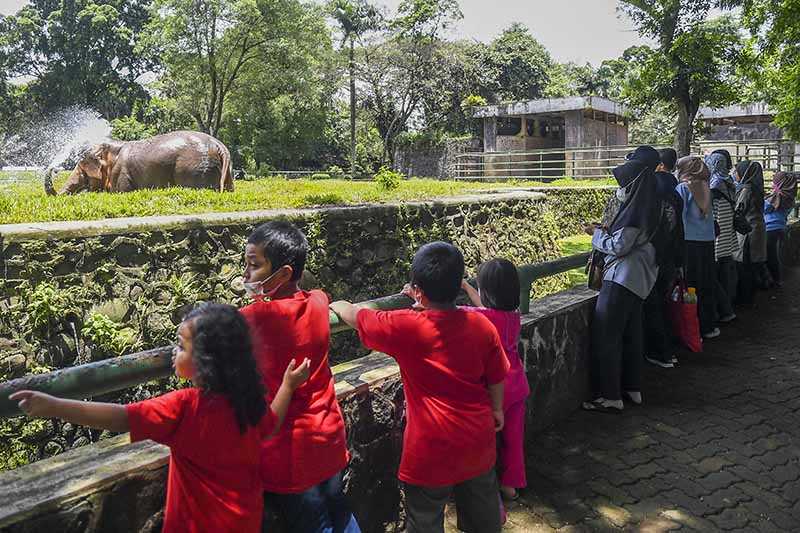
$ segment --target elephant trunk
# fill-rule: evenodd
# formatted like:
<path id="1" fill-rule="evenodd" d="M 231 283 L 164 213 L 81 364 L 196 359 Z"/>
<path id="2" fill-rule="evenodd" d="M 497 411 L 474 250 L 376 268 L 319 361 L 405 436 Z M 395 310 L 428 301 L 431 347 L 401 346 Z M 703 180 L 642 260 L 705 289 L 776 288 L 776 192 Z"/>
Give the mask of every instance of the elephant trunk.
<path id="1" fill-rule="evenodd" d="M 53 175 L 55 172 L 55 168 L 51 167 L 45 171 L 44 178 L 44 185 L 45 191 L 47 195 L 53 196 L 58 195 L 56 191 L 53 184 Z"/>

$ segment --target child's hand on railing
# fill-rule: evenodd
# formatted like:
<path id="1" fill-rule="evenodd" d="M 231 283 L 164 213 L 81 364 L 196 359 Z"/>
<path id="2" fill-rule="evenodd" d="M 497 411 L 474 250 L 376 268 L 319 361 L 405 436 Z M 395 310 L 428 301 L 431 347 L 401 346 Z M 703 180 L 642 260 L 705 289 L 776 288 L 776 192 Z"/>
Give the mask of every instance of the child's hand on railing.
<path id="1" fill-rule="evenodd" d="M 52 415 L 52 406 L 57 400 L 56 398 L 47 394 L 35 391 L 27 390 L 21 390 L 10 395 L 9 398 L 13 401 L 17 401 L 19 409 L 29 416 L 34 417 L 48 417 Z"/>

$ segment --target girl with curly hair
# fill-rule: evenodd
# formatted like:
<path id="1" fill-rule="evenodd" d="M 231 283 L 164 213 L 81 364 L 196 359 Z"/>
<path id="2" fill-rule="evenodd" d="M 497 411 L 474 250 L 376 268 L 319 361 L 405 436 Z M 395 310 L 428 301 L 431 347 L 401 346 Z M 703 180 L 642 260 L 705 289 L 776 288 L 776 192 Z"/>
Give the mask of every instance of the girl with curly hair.
<path id="1" fill-rule="evenodd" d="M 251 342 L 246 322 L 233 306 L 219 304 L 204 304 L 189 313 L 178 329 L 178 343 L 173 353 L 173 366 L 178 377 L 191 380 L 193 386 L 129 405 L 68 400 L 29 390 L 19 391 L 10 396 L 28 416 L 58 418 L 76 424 L 118 432 L 130 431 L 131 442 L 150 439 L 168 446 L 171 450 L 163 531 L 221 531 L 258 532 L 261 528 L 263 500 L 258 469 L 261 439 L 277 432 L 286 414 L 293 393 L 309 376 L 309 363 L 307 359 L 295 368 L 295 360 L 289 363 L 280 386 L 269 408 L 264 400 L 265 392 L 253 358 Z"/>

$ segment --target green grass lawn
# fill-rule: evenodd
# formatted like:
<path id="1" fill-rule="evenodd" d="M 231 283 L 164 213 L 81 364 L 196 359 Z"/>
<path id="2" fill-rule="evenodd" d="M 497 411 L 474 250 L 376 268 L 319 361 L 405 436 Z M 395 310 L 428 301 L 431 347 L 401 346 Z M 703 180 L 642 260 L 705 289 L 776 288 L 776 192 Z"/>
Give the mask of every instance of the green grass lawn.
<path id="1" fill-rule="evenodd" d="M 488 183 L 423 179 L 402 180 L 398 189 L 390 191 L 381 190 L 374 182 L 335 180 L 289 180 L 274 178 L 237 182 L 235 192 L 222 194 L 209 190 L 178 189 L 144 190 L 122 194 L 86 193 L 72 196 L 50 197 L 45 195 L 41 178 L 32 172 L 0 173 L 0 224 L 70 220 L 92 220 L 121 217 L 244 211 L 277 208 L 296 208 L 425 199 L 463 194 L 481 190 L 541 186 L 555 187 L 605 185 L 604 181 L 581 181 L 563 179 L 549 184 L 513 181 L 498 183 Z M 57 190 L 63 184 L 69 173 L 63 172 L 55 179 Z"/>
<path id="2" fill-rule="evenodd" d="M 584 234 L 561 238 L 558 242 L 562 256 L 567 256 L 589 251 L 591 248 L 591 236 Z M 570 287 L 587 283 L 587 276 L 583 267 L 567 272 Z"/>

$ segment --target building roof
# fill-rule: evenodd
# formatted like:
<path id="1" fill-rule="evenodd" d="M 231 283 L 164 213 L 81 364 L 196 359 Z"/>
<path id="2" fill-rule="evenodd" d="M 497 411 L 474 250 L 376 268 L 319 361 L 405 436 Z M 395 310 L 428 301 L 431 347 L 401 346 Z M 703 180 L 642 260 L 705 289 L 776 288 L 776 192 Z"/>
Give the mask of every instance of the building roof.
<path id="1" fill-rule="evenodd" d="M 715 109 L 706 107 L 698 109 L 698 117 L 700 120 L 739 118 L 755 116 L 774 116 L 775 112 L 771 110 L 767 104 L 762 102 L 743 105 L 733 105 Z"/>
<path id="2" fill-rule="evenodd" d="M 477 118 L 518 116 L 548 113 L 556 113 L 580 110 L 594 110 L 616 115 L 626 115 L 628 111 L 624 105 L 606 98 L 595 96 L 582 97 L 578 96 L 575 97 L 557 98 L 512 102 L 475 108 L 473 116 Z"/>

